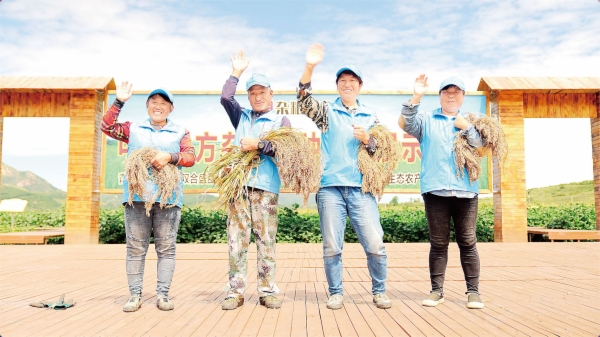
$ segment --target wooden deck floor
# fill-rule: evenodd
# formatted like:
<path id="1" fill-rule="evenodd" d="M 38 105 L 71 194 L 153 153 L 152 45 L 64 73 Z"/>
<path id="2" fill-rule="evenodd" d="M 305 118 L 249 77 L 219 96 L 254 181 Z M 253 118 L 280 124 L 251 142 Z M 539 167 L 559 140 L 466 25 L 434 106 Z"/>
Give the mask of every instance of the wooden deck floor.
<path id="1" fill-rule="evenodd" d="M 388 260 L 388 293 L 394 304 L 390 310 L 382 310 L 374 308 L 370 292 L 370 281 L 362 248 L 356 244 L 346 244 L 344 251 L 345 307 L 336 311 L 326 310 L 327 288 L 319 244 L 278 244 L 278 262 L 277 281 L 283 303 L 280 310 L 268 310 L 258 304 L 255 279 L 255 250 L 250 252 L 249 279 L 253 281 L 246 295 L 246 303 L 239 310 L 223 311 L 219 305 L 227 279 L 226 245 L 178 245 L 177 267 L 171 291 L 176 310 L 162 313 L 155 307 L 156 257 L 152 246 L 147 259 L 142 309 L 134 313 L 124 313 L 121 308 L 128 297 L 125 270 L 125 245 L 71 246 L 0 246 L 0 333 L 1 337 L 20 336 L 401 336 L 599 336 L 600 329 L 600 242 L 561 243 L 478 244 L 482 263 L 480 290 L 486 306 L 483 310 L 470 310 L 465 307 L 465 287 L 456 244 L 451 244 L 449 265 L 446 277 L 446 303 L 434 308 L 421 307 L 420 302 L 429 292 L 429 278 L 427 266 L 428 244 L 387 244 Z M 31 301 L 56 300 L 61 293 L 76 300 L 77 306 L 64 311 L 28 307 Z"/>

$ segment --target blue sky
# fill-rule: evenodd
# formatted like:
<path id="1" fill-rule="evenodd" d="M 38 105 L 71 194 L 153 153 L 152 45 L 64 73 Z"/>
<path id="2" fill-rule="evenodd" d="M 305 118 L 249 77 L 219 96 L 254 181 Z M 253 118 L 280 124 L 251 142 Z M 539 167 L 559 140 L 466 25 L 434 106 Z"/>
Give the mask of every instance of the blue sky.
<path id="1" fill-rule="evenodd" d="M 321 42 L 326 48 L 325 60 L 315 71 L 313 81 L 315 89 L 334 90 L 332 74 L 345 63 L 354 63 L 362 69 L 365 82 L 363 90 L 410 90 L 415 77 L 422 72 L 429 73 L 431 88 L 448 76 L 457 75 L 464 79 L 468 90 L 475 90 L 482 76 L 600 76 L 600 2 L 596 0 L 422 1 L 366 1 L 226 0 L 222 1 L 2 0 L 0 4 L 0 75 L 65 76 L 113 76 L 117 81 L 128 79 L 134 83 L 134 89 L 143 90 L 162 86 L 175 90 L 219 90 L 231 70 L 229 56 L 234 50 L 243 49 L 251 60 L 250 71 L 267 73 L 275 89 L 294 89 L 303 69 L 305 50 L 310 43 Z M 589 121 L 580 119 L 555 121 L 531 120 L 526 121 L 527 187 L 536 187 L 592 178 L 591 146 L 589 142 Z M 56 186 L 66 188 L 66 156 L 68 149 L 68 119 L 19 121 L 7 118 L 4 124 L 3 161 L 21 170 L 29 170 L 44 177 Z M 30 144 L 19 139 L 24 129 L 29 129 Z M 556 153 L 573 153 L 569 160 L 557 159 Z M 44 155 L 44 165 L 30 158 Z"/>

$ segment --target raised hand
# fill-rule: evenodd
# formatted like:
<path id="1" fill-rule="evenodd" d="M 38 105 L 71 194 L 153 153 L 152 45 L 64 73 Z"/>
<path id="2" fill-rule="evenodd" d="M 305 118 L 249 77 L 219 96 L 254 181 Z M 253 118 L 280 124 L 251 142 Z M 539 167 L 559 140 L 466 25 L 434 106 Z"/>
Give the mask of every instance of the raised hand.
<path id="1" fill-rule="evenodd" d="M 307 65 L 314 66 L 318 64 L 323 60 L 324 56 L 324 49 L 323 45 L 316 43 L 311 45 L 310 45 L 307 51 L 306 56 L 306 61 Z"/>
<path id="2" fill-rule="evenodd" d="M 245 58 L 245 55 L 243 50 L 238 51 L 240 52 L 235 52 L 231 57 L 233 72 L 231 74 L 239 79 L 241 75 L 247 68 L 249 64 L 250 60 Z"/>
<path id="3" fill-rule="evenodd" d="M 421 74 L 416 78 L 414 86 L 414 95 L 418 96 L 422 96 L 427 92 L 428 88 L 428 78 L 425 74 Z"/>
<path id="4" fill-rule="evenodd" d="M 127 81 L 123 81 L 116 89 L 116 98 L 122 102 L 124 102 L 128 100 L 132 95 L 132 84 Z"/>

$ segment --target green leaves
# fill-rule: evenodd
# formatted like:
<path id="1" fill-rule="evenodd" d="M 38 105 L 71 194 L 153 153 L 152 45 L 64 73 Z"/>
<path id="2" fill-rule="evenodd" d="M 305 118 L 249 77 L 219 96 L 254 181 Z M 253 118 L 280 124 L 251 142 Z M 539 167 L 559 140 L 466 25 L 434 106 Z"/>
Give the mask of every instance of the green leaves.
<path id="1" fill-rule="evenodd" d="M 178 243 L 227 243 L 227 217 L 225 212 L 183 206 L 181 214 L 181 221 L 178 233 Z M 528 226 L 561 229 L 577 229 L 594 230 L 596 225 L 595 205 L 570 204 L 561 206 L 529 206 L 528 211 Z M 428 228 L 424 210 L 418 207 L 403 207 L 399 209 L 380 210 L 380 216 L 385 242 L 428 242 Z M 300 209 L 297 203 L 290 207 L 279 208 L 279 223 L 277 237 L 277 242 L 296 243 L 318 243 L 322 242 L 318 215 L 316 211 Z M 27 231 L 42 227 L 62 227 L 65 223 L 65 208 L 54 211 L 29 211 L 14 215 L 15 231 Z M 122 207 L 114 209 L 101 209 L 99 222 L 101 243 L 126 243 L 125 231 Z M 493 205 L 479 204 L 476 234 L 478 242 L 492 242 L 494 238 L 494 226 Z M 0 232 L 10 232 L 11 215 L 3 212 L 0 215 Z M 359 242 L 348 219 L 345 234 L 345 242 Z M 62 238 L 55 238 L 50 243 L 62 243 Z M 451 240 L 455 239 L 452 231 Z"/>
<path id="2" fill-rule="evenodd" d="M 533 227 L 540 227 L 552 229 L 567 229 L 596 230 L 596 218 L 594 205 L 574 204 L 568 204 L 561 206 L 532 206 L 528 207 L 528 226 Z"/>

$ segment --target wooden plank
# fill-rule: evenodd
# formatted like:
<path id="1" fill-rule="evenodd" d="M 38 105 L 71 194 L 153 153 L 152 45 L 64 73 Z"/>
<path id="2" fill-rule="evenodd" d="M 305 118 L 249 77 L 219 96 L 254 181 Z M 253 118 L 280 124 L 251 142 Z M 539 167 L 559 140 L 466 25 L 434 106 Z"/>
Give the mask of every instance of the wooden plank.
<path id="1" fill-rule="evenodd" d="M 0 256 L 11 256 L 11 259 L 0 259 L 0 281 L 3 285 L 0 328 L 4 335 L 51 335 L 61 336 L 106 335 L 134 336 L 143 335 L 244 335 L 289 336 L 293 334 L 292 321 L 301 322 L 300 335 L 351 336 L 373 335 L 430 336 L 500 336 L 591 335 L 600 331 L 600 294 L 596 291 L 600 278 L 600 265 L 589 262 L 600 259 L 600 242 L 568 243 L 478 243 L 482 266 L 480 289 L 486 306 L 483 310 L 470 310 L 465 307 L 465 286 L 456 245 L 450 245 L 445 287 L 446 303 L 434 308 L 425 308 L 420 303 L 430 288 L 427 267 L 428 243 L 386 244 L 389 264 L 387 292 L 393 303 L 392 309 L 384 310 L 376 309 L 371 302 L 370 281 L 364 281 L 367 270 L 360 244 L 345 244 L 345 264 L 357 280 L 344 279 L 346 298 L 344 309 L 326 310 L 326 281 L 311 282 L 312 276 L 323 277 L 323 266 L 313 267 L 322 261 L 320 244 L 278 244 L 278 265 L 302 266 L 296 283 L 278 282 L 282 290 L 283 306 L 278 310 L 268 310 L 260 306 L 250 293 L 255 294 L 256 283 L 249 284 L 247 318 L 238 318 L 239 309 L 228 313 L 220 309 L 220 303 L 225 294 L 223 288 L 227 278 L 227 246 L 223 244 L 178 244 L 178 264 L 170 293 L 176 306 L 175 311 L 163 312 L 155 308 L 156 253 L 151 248 L 147 256 L 142 309 L 135 313 L 122 313 L 122 306 L 128 298 L 124 268 L 125 245 L 72 246 L 68 245 L 34 246 L 0 246 Z M 54 299 L 64 292 L 78 301 L 76 306 L 65 311 L 29 308 L 26 304 L 35 300 Z M 255 260 L 255 247 L 250 255 Z M 224 332 L 222 326 L 233 328 Z"/>
<path id="2" fill-rule="evenodd" d="M 293 305 L 292 321 L 291 328 L 291 332 L 290 336 L 307 336 L 307 327 L 306 306 L 305 302 L 306 296 L 306 285 L 300 281 L 296 283 L 295 295 Z"/>
<path id="3" fill-rule="evenodd" d="M 307 332 L 307 336 L 327 336 L 324 332 L 322 324 L 322 318 L 320 312 L 321 309 L 318 303 L 315 285 L 313 282 L 306 282 L 306 310 Z M 308 271 L 311 269 L 304 269 Z"/>
<path id="4" fill-rule="evenodd" d="M 538 227 L 527 227 L 528 234 L 539 234 L 548 235 L 549 240 L 579 240 L 586 239 L 591 240 L 596 239 L 600 239 L 600 230 L 576 230 L 554 229 L 549 229 Z"/>
<path id="5" fill-rule="evenodd" d="M 323 334 L 328 337 L 355 335 L 355 333 L 349 320 L 347 314 L 346 316 L 340 315 L 339 322 L 334 310 L 328 309 L 326 305 L 328 299 L 327 294 L 327 284 L 323 282 L 318 282 L 314 284 L 316 296 L 320 314 Z"/>
<path id="6" fill-rule="evenodd" d="M 113 78 L 107 77 L 71 77 L 23 76 L 0 76 L 0 90 L 6 91 L 24 89 L 82 89 L 115 90 L 116 88 Z"/>
<path id="7" fill-rule="evenodd" d="M 289 336 L 292 326 L 293 316 L 295 297 L 296 288 L 294 283 L 286 283 L 286 289 L 283 294 L 282 299 L 282 306 L 280 310 L 275 328 L 274 336 Z M 277 245 L 280 247 L 282 245 Z"/>
<path id="8" fill-rule="evenodd" d="M 597 93 L 600 89 L 600 77 L 482 77 L 479 85 L 478 90 L 482 91 L 503 90 L 522 90 L 530 92 L 544 92 L 549 93 L 557 91 L 564 92 Z"/>
<path id="9" fill-rule="evenodd" d="M 529 336 L 548 336 L 552 335 L 550 332 L 531 322 L 522 317 L 523 313 L 508 306 L 498 306 L 495 302 L 496 296 L 491 300 L 484 300 L 486 307 L 479 312 L 486 314 L 491 317 L 497 317 L 500 321 L 522 333 L 524 333 Z M 464 295 L 463 287 L 457 287 L 450 283 L 445 285 L 445 289 L 447 293 L 453 293 L 457 295 Z"/>
<path id="10" fill-rule="evenodd" d="M 69 99 L 70 95 L 67 93 L 48 93 L 26 92 L 5 92 L 1 116 L 10 117 L 69 117 Z"/>
<path id="11" fill-rule="evenodd" d="M 261 324 L 257 325 L 258 331 L 255 335 L 259 337 L 275 336 L 275 330 L 278 320 L 279 316 L 282 311 L 282 308 L 279 309 L 272 309 L 267 311 Z M 287 283 L 279 284 L 278 285 L 281 293 L 277 296 L 282 303 L 283 308 L 284 302 L 284 298 L 281 294 L 285 294 L 287 287 L 291 285 Z"/>
<path id="12" fill-rule="evenodd" d="M 48 238 L 59 237 L 65 235 L 65 228 L 58 228 L 51 230 L 34 231 L 26 232 L 20 232 L 0 233 L 0 243 L 7 244 L 45 244 Z"/>

